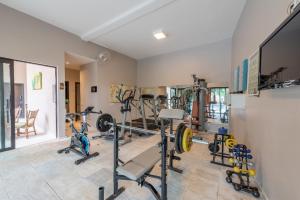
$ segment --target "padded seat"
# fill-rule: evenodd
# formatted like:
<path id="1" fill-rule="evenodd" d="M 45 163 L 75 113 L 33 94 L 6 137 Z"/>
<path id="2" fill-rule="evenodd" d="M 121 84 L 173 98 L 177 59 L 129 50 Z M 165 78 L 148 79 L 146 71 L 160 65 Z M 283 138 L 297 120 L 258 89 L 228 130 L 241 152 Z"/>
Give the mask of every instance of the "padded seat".
<path id="1" fill-rule="evenodd" d="M 167 100 L 168 97 L 165 95 L 159 95 L 158 94 L 157 99 L 166 100 Z"/>
<path id="2" fill-rule="evenodd" d="M 160 147 L 157 145 L 155 145 L 137 156 L 122 166 L 118 167 L 117 170 L 118 173 L 134 181 L 136 181 L 139 179 L 146 173 L 153 168 L 156 163 L 161 159 L 161 155 L 160 151 L 161 151 Z"/>
<path id="3" fill-rule="evenodd" d="M 153 100 L 154 99 L 154 95 L 150 94 L 143 94 L 139 97 L 146 100 L 148 99 Z"/>

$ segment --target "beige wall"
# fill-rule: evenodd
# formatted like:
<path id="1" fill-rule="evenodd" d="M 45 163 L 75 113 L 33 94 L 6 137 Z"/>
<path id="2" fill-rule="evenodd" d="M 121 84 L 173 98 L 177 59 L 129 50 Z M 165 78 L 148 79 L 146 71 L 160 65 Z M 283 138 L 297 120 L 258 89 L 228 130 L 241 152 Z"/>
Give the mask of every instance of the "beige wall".
<path id="1" fill-rule="evenodd" d="M 290 200 L 300 199 L 300 194 L 298 182 L 300 165 L 298 144 L 300 140 L 300 136 L 299 132 L 300 128 L 300 87 L 293 87 L 295 88 L 262 91 L 260 97 L 245 97 L 245 109 L 232 109 L 232 124 L 233 132 L 241 142 L 245 142 L 253 150 L 258 172 L 257 179 L 270 200 Z M 291 0 L 249 0 L 242 15 L 233 37 L 232 66 L 237 66 L 245 58 L 252 54 L 269 34 L 287 17 L 287 7 Z"/>
<path id="2" fill-rule="evenodd" d="M 100 110 L 105 113 L 110 113 L 119 121 L 121 120 L 120 105 L 119 103 L 110 103 L 110 88 L 112 84 L 121 84 L 133 86 L 136 85 L 136 78 L 137 74 L 136 63 L 134 60 L 130 60 L 126 57 L 121 55 L 115 55 L 110 62 L 106 63 L 99 63 L 97 67 L 97 63 L 92 63 L 85 65 L 81 66 L 80 74 L 81 90 L 81 101 L 82 109 L 84 109 L 88 106 L 94 106 L 96 111 Z M 91 125 L 94 126 L 96 119 L 96 115 L 89 117 Z M 96 85 L 98 89 L 97 93 L 91 93 L 91 87 Z"/>
<path id="3" fill-rule="evenodd" d="M 101 104 L 99 100 L 99 96 L 104 95 L 103 93 L 99 91 L 99 83 L 97 74 L 98 70 L 98 68 L 97 63 L 93 63 L 87 64 L 80 67 L 80 80 L 81 86 L 80 84 L 81 98 L 81 110 L 83 110 L 89 106 L 93 106 L 95 111 L 99 111 L 101 106 L 100 107 Z M 97 116 L 94 115 L 89 118 L 91 121 L 89 122 L 91 126 L 95 126 L 96 118 Z M 91 93 L 91 87 L 96 85 L 98 89 L 97 93 Z"/>
<path id="4" fill-rule="evenodd" d="M 106 113 L 111 113 L 115 116 L 117 120 L 121 120 L 120 104 L 114 104 L 110 102 L 110 88 L 112 84 L 122 84 L 130 86 L 136 85 L 137 71 L 136 67 L 137 63 L 133 60 L 130 60 L 120 54 L 119 55 L 115 55 L 109 63 L 104 63 L 100 64 L 97 72 L 99 85 L 98 89 L 101 94 L 99 97 L 99 101 L 101 105 L 100 109 Z"/>
<path id="5" fill-rule="evenodd" d="M 75 111 L 75 84 L 76 82 L 80 82 L 80 72 L 79 70 L 67 69 L 66 67 L 65 74 L 65 80 L 69 82 L 69 111 L 70 113 L 74 113 Z"/>
<path id="6" fill-rule="evenodd" d="M 228 71 L 231 61 L 231 40 L 230 39 L 222 41 L 216 43 L 203 46 L 175 52 L 173 53 L 148 58 L 138 61 L 138 75 L 137 82 L 138 86 L 145 87 L 167 86 L 180 85 L 186 85 L 194 83 L 191 74 L 197 74 L 199 77 L 204 78 L 209 82 L 214 83 L 227 83 L 230 78 L 230 72 Z"/>
<path id="7" fill-rule="evenodd" d="M 64 83 L 65 77 L 64 52 L 72 52 L 76 54 L 95 59 L 104 48 L 91 43 L 85 42 L 76 36 L 48 24 L 24 14 L 0 4 L 0 25 L 1 29 L 0 34 L 0 42 L 1 46 L 0 51 L 0 57 L 4 57 L 54 66 L 57 66 L 58 83 Z M 64 90 L 58 90 L 58 107 L 59 119 L 58 117 L 59 129 L 58 131 L 60 136 L 64 136 L 65 128 L 65 97 Z M 122 68 L 124 62 L 130 62 L 132 70 L 136 70 L 136 65 L 135 60 L 111 51 L 113 62 L 107 64 L 106 68 L 112 68 L 111 70 Z M 114 74 L 106 74 L 104 77 L 107 82 L 115 79 Z M 123 82 L 122 75 L 123 71 L 119 71 L 118 82 Z M 136 74 L 134 73 L 130 75 L 132 82 L 135 82 Z M 128 79 L 125 77 L 124 82 Z M 124 72 L 126 74 L 129 72 Z"/>

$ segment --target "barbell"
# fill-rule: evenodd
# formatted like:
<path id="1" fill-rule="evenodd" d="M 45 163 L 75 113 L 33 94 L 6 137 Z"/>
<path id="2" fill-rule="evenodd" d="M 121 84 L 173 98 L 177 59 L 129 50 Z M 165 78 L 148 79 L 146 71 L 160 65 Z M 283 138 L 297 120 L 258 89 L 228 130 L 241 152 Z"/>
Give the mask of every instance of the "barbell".
<path id="1" fill-rule="evenodd" d="M 168 136 L 172 138 L 175 138 L 175 151 L 179 154 L 190 151 L 193 144 L 194 143 L 204 144 L 202 143 L 204 142 L 198 139 L 194 138 L 193 137 L 193 133 L 191 129 L 187 127 L 184 123 L 180 123 L 177 127 L 175 135 L 167 133 L 166 136 Z M 114 125 L 114 121 L 112 116 L 109 114 L 103 114 L 98 117 L 96 124 L 98 131 L 102 132 L 106 132 L 110 130 Z M 148 130 L 141 128 L 124 125 L 118 124 L 116 124 L 117 127 L 126 129 L 141 133 L 144 133 L 154 135 L 161 135 L 161 132 L 152 130 Z"/>

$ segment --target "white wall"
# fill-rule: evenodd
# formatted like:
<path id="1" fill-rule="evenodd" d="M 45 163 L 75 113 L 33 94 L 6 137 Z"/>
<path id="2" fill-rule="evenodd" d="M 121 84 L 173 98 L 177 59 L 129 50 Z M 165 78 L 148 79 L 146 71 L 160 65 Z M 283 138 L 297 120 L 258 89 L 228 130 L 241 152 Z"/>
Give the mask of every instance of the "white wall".
<path id="1" fill-rule="evenodd" d="M 76 82 L 80 82 L 80 72 L 79 70 L 67 69 L 66 67 L 65 74 L 65 80 L 69 82 L 69 111 L 70 113 L 74 113 L 75 111 L 76 102 L 75 101 L 75 84 Z"/>
<path id="2" fill-rule="evenodd" d="M 15 83 L 26 84 L 26 63 L 20 62 L 14 62 L 14 79 Z"/>
<path id="3" fill-rule="evenodd" d="M 64 83 L 65 79 L 65 75 L 64 52 L 70 52 L 87 57 L 95 59 L 98 55 L 106 49 L 97 45 L 83 41 L 78 37 L 53 26 L 34 18 L 0 4 L 0 26 L 2 27 L 0 33 L 0 42 L 1 46 L 0 51 L 0 56 L 8 58 L 49 65 L 57 67 L 58 83 Z M 60 136 L 64 137 L 65 127 L 65 95 L 64 90 L 58 90 L 58 107 L 59 119 L 58 117 L 59 128 L 58 132 Z M 110 51 L 113 59 L 115 59 L 114 63 L 118 63 L 118 66 L 122 67 L 122 62 L 132 62 L 131 68 L 135 71 L 136 67 L 135 60 L 112 51 Z M 106 79 L 115 79 L 114 75 L 106 74 Z M 136 78 L 135 72 L 131 77 L 134 83 Z M 116 65 L 107 64 L 108 68 L 114 68 Z M 119 82 L 123 82 L 122 76 L 120 76 Z"/>
<path id="4" fill-rule="evenodd" d="M 56 108 L 55 95 L 55 91 L 53 87 L 56 83 L 55 76 L 55 69 L 50 67 L 46 67 L 32 64 L 26 64 L 27 88 L 27 102 L 28 110 L 39 110 L 36 120 L 36 127 L 38 132 L 49 134 L 56 136 Z M 42 90 L 34 90 L 32 84 L 33 79 L 35 74 L 41 72 L 42 74 Z"/>
<path id="5" fill-rule="evenodd" d="M 26 105 L 27 101 L 27 78 L 26 67 L 26 63 L 20 62 L 14 62 L 14 79 L 15 83 L 20 84 L 24 84 L 24 102 Z"/>
<path id="6" fill-rule="evenodd" d="M 231 40 L 229 39 L 212 44 L 179 51 L 172 53 L 148 58 L 138 61 L 138 75 L 137 82 L 138 86 L 145 87 L 165 86 L 180 85 L 186 85 L 194 83 L 191 74 L 196 74 L 200 77 L 205 79 L 209 82 L 214 83 L 227 83 L 230 79 L 230 73 L 228 70 L 231 63 Z"/>
<path id="7" fill-rule="evenodd" d="M 233 132 L 240 142 L 244 142 L 253 150 L 258 172 L 257 179 L 270 200 L 295 199 L 300 199 L 299 180 L 299 171 L 300 167 L 299 152 L 299 147 L 300 136 L 299 132 L 300 128 L 300 87 L 293 87 L 295 88 L 262 91 L 260 97 L 246 97 L 246 102 L 245 109 L 233 109 L 231 119 Z M 287 10 L 290 0 L 248 0 L 245 8 L 233 37 L 232 62 L 232 66 L 236 66 L 255 51 L 263 41 L 287 16 Z"/>

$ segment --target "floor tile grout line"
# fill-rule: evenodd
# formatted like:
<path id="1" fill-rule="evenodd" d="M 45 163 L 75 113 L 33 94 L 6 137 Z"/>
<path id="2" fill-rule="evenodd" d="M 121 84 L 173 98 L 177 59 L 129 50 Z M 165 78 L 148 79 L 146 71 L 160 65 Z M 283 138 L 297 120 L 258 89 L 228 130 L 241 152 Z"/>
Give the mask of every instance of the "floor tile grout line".
<path id="1" fill-rule="evenodd" d="M 44 176 L 41 176 L 41 177 L 49 187 L 51 191 L 53 191 L 55 195 L 58 199 L 62 200 L 64 199 L 60 197 L 60 196 L 54 189 L 47 180 Z M 40 175 L 36 170 L 36 169 L 32 163 L 30 163 L 30 165 L 36 173 Z"/>
<path id="2" fill-rule="evenodd" d="M 53 187 L 47 182 L 49 181 L 45 180 L 46 183 L 49 187 L 54 193 L 57 197 L 58 198 L 61 200 L 63 200 L 63 198 L 61 198 L 59 194 L 53 189 L 55 188 L 51 188 Z"/>

